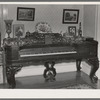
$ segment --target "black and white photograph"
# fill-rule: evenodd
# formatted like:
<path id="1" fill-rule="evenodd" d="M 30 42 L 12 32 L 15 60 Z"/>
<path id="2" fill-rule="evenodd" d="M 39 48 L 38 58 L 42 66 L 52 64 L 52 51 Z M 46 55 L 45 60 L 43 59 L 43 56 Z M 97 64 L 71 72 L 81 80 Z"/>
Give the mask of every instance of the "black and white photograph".
<path id="1" fill-rule="evenodd" d="M 79 9 L 64 9 L 63 12 L 63 23 L 69 24 L 73 23 L 72 24 L 78 23 L 79 13 Z"/>
<path id="2" fill-rule="evenodd" d="M 17 10 L 17 20 L 24 21 L 34 21 L 35 12 L 35 8 L 30 8 L 18 7 Z"/>
<path id="3" fill-rule="evenodd" d="M 23 36 L 24 32 L 24 24 L 14 24 L 13 27 L 13 37 L 18 37 Z"/>
<path id="4" fill-rule="evenodd" d="M 68 33 L 73 36 L 76 36 L 76 26 L 69 26 L 68 29 Z"/>
<path id="5" fill-rule="evenodd" d="M 12 4 L 8 4 L 0 4 L 0 32 L 0 85 L 0 89 L 15 90 L 32 90 L 36 89 L 43 90 L 43 89 L 47 90 L 51 89 L 52 90 L 81 90 L 100 90 L 100 71 L 99 67 L 100 61 L 100 4 L 69 4 L 65 3 L 57 4 L 37 4 L 33 3 L 27 4 Z"/>

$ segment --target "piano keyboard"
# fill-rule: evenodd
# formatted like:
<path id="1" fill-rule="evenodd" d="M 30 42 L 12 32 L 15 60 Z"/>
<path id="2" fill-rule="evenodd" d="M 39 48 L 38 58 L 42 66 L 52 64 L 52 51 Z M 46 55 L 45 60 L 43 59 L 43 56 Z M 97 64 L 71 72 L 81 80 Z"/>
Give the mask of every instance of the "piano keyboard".
<path id="1" fill-rule="evenodd" d="M 55 55 L 68 54 L 78 53 L 76 51 L 72 51 L 70 52 L 59 52 L 51 53 L 47 53 L 35 54 L 20 54 L 20 57 L 29 57 L 42 56 Z"/>

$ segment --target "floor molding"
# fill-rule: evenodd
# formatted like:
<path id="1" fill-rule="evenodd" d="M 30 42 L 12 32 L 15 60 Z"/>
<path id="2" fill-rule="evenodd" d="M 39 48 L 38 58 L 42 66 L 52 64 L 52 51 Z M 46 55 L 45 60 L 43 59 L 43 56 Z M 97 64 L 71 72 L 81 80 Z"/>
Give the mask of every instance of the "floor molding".
<path id="1" fill-rule="evenodd" d="M 87 62 L 82 62 L 82 71 L 89 75 L 90 74 L 91 66 L 86 63 Z M 99 68 L 96 73 L 96 74 L 100 80 L 100 68 Z M 99 67 L 100 65 L 100 60 L 99 62 Z"/>
<path id="2" fill-rule="evenodd" d="M 19 72 L 18 73 L 17 75 L 16 73 L 16 77 L 22 77 L 29 76 L 38 75 L 42 75 L 45 68 L 43 65 L 39 65 L 41 66 L 31 66 L 23 67 L 21 71 Z M 56 64 L 55 66 L 57 73 L 61 73 L 65 72 L 76 71 L 76 62 L 69 62 L 71 63 L 66 63 Z M 82 62 L 82 66 L 80 67 L 82 67 L 82 71 L 89 75 L 90 73 L 91 66 L 86 63 L 87 62 Z"/>
<path id="3" fill-rule="evenodd" d="M 43 72 L 45 68 L 43 65 L 39 65 L 41 66 L 31 66 L 23 67 L 21 71 L 16 74 L 16 77 L 23 77 L 28 76 L 39 75 L 43 75 Z M 57 73 L 61 73 L 66 72 L 76 71 L 76 62 L 69 62 L 71 63 L 66 63 L 56 64 L 55 66 Z M 87 62 L 82 62 L 82 71 L 89 75 L 90 74 L 91 66 L 86 63 Z M 100 80 L 100 72 L 99 74 L 100 70 L 100 69 L 99 69 L 96 74 L 97 74 L 97 75 Z M 100 65 L 100 62 L 99 63 Z"/>
<path id="4" fill-rule="evenodd" d="M 97 75 L 100 80 L 100 60 L 99 62 L 99 68 L 97 72 Z"/>
<path id="5" fill-rule="evenodd" d="M 84 61 L 82 63 L 82 71 L 87 74 L 89 75 L 90 74 L 91 66 L 89 65 Z"/>
<path id="6" fill-rule="evenodd" d="M 0 84 L 4 83 L 3 82 L 3 69 L 1 65 L 0 67 Z"/>
<path id="7" fill-rule="evenodd" d="M 39 65 L 41 66 L 31 66 L 23 67 L 21 71 L 19 72 L 18 73 L 17 75 L 16 73 L 16 77 L 22 77 L 29 76 L 38 75 L 42 75 L 45 68 L 43 65 Z M 55 66 L 57 73 L 61 73 L 65 72 L 76 71 L 76 62 L 72 62 L 70 63 L 66 63 L 56 64 Z"/>

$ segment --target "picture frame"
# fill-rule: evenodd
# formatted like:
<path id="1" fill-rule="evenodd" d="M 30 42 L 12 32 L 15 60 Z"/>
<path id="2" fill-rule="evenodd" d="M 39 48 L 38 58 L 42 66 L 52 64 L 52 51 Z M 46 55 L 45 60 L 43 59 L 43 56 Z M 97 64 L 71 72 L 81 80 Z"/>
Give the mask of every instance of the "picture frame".
<path id="1" fill-rule="evenodd" d="M 77 9 L 63 9 L 63 24 L 77 24 L 78 23 L 79 15 L 79 10 Z"/>
<path id="2" fill-rule="evenodd" d="M 68 26 L 68 31 L 71 37 L 72 36 L 76 36 L 76 26 Z"/>
<path id="3" fill-rule="evenodd" d="M 24 25 L 22 24 L 14 24 L 13 27 L 13 38 L 19 37 L 23 36 L 24 32 Z"/>
<path id="4" fill-rule="evenodd" d="M 29 8 L 21 7 L 17 7 L 17 20 L 20 21 L 34 21 L 35 15 L 35 8 Z"/>

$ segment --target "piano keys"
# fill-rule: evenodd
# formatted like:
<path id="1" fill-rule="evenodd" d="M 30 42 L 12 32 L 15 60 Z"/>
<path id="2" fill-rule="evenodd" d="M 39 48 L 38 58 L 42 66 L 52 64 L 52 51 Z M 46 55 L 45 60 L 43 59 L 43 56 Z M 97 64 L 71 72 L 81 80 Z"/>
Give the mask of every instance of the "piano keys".
<path id="1" fill-rule="evenodd" d="M 37 47 L 39 48 L 24 49 L 20 50 L 19 53 L 20 57 L 27 57 L 38 56 L 42 56 L 55 55 L 68 54 L 70 54 L 77 53 L 74 47 L 68 46 L 62 46 L 64 47 L 60 46 L 54 47 L 47 47 L 49 46 L 43 48 Z"/>
<path id="2" fill-rule="evenodd" d="M 71 51 L 73 52 L 62 52 L 50 53 L 37 54 L 23 54 L 25 55 L 20 54 L 20 57 L 30 57 L 39 56 L 43 56 L 54 55 L 58 55 L 69 54 L 78 53 L 75 51 Z"/>

